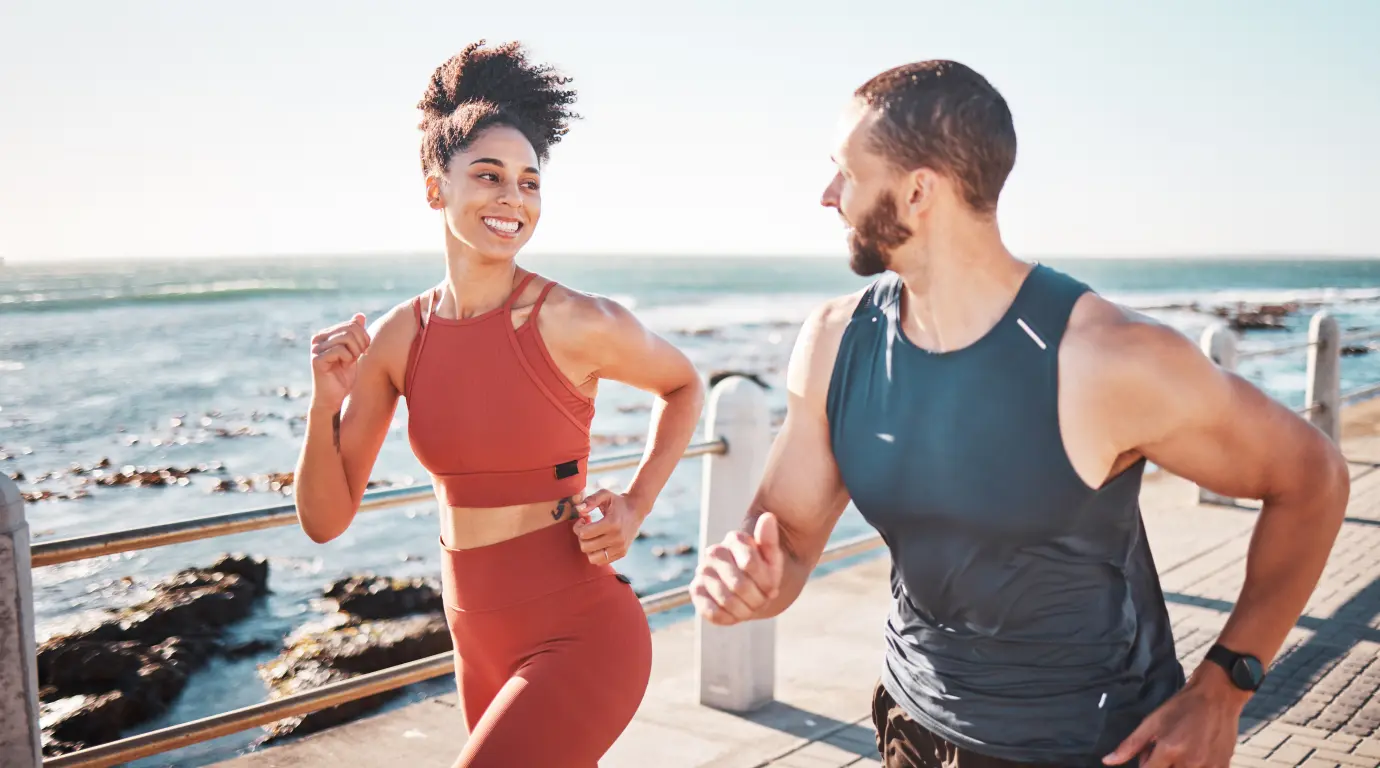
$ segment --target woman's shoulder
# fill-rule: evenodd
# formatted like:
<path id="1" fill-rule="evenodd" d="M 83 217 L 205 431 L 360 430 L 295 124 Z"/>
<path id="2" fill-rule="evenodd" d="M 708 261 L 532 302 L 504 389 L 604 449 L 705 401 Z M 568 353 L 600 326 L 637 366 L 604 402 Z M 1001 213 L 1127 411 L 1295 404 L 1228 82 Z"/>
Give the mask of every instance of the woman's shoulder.
<path id="1" fill-rule="evenodd" d="M 416 307 L 419 297 L 412 297 L 398 303 L 376 318 L 369 321 L 367 327 L 370 338 L 370 346 L 388 356 L 401 355 L 405 357 L 414 338 L 420 329 L 416 313 Z"/>
<path id="2" fill-rule="evenodd" d="M 616 299 L 595 293 L 583 291 L 555 282 L 551 287 L 540 311 L 543 331 L 550 327 L 564 334 L 574 334 L 587 339 L 596 339 L 601 336 L 639 330 L 640 325 L 631 310 Z"/>

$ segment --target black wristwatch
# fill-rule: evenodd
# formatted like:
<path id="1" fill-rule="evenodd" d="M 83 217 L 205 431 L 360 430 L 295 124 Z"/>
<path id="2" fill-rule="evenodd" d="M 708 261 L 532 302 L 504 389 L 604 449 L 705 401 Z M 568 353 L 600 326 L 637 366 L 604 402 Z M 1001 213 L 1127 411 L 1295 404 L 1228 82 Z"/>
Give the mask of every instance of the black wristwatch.
<path id="1" fill-rule="evenodd" d="M 1205 659 L 1216 664 L 1224 669 L 1233 685 L 1242 690 L 1254 692 L 1259 689 L 1265 677 L 1265 671 L 1259 659 L 1250 655 L 1237 653 L 1216 642 L 1207 651 Z"/>

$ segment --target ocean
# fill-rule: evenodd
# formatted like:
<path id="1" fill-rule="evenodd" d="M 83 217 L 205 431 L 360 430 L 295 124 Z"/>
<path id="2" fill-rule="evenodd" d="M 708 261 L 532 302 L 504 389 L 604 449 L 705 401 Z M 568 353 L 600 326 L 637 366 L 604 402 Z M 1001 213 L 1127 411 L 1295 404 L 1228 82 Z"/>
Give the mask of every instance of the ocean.
<path id="1" fill-rule="evenodd" d="M 440 256 L 160 261 L 121 263 L 10 264 L 0 267 L 0 471 L 19 478 L 22 491 L 51 491 L 56 497 L 26 507 L 34 540 L 45 541 L 290 501 L 265 478 L 294 468 L 309 391 L 308 342 L 315 330 L 363 311 L 370 320 L 442 279 Z M 755 373 L 768 384 L 773 409 L 784 408 L 783 371 L 801 319 L 820 300 L 864 286 L 840 258 L 547 257 L 524 258 L 523 265 L 577 288 L 618 298 L 652 328 L 679 345 L 705 374 L 727 369 Z M 231 628 L 233 639 L 278 639 L 317 614 L 322 586 L 342 576 L 365 572 L 404 576 L 437 574 L 435 510 L 425 505 L 361 515 L 342 537 L 318 546 L 295 528 L 281 528 L 37 569 L 34 576 L 40 639 L 76 624 L 84 612 L 139 600 L 148 585 L 184 567 L 209 564 L 221 552 L 245 552 L 270 559 L 270 594 L 249 619 Z M 1301 302 L 1282 330 L 1247 332 L 1243 350 L 1304 340 L 1310 314 L 1322 306 L 1335 313 L 1344 330 L 1380 328 L 1380 260 L 1203 259 L 1044 259 L 1088 283 L 1101 293 L 1170 323 L 1196 339 L 1213 317 L 1211 307 L 1250 303 Z M 697 540 L 701 461 L 681 464 L 644 526 L 658 537 L 642 541 L 618 566 L 643 594 L 687 583 L 695 555 L 657 557 L 652 546 Z M 234 661 L 216 661 L 196 674 L 170 713 L 137 728 L 143 731 L 262 701 L 265 691 L 253 670 L 274 652 Z M 605 382 L 597 402 L 595 455 L 641 449 L 651 397 L 621 385 Z M 103 463 L 119 467 L 209 467 L 180 483 L 155 488 L 85 485 L 69 468 Z M 1304 402 L 1304 353 L 1244 361 L 1239 372 L 1273 396 L 1296 407 Z M 373 477 L 398 486 L 427 480 L 406 445 L 406 406 L 401 404 Z M 199 765 L 232 755 L 259 734 L 250 731 L 133 765 Z M 1343 391 L 1380 380 L 1380 353 L 1343 358 Z M 843 538 L 869 530 L 851 509 L 834 535 Z M 593 477 L 599 485 L 621 487 L 630 471 Z M 413 697 L 451 686 L 444 680 L 413 690 Z"/>

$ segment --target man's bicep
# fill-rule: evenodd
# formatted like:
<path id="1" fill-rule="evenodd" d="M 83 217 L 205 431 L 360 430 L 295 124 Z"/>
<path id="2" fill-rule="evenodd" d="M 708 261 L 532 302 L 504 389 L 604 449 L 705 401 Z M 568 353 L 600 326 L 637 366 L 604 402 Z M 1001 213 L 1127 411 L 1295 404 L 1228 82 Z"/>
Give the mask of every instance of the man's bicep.
<path id="1" fill-rule="evenodd" d="M 827 400 L 834 364 L 855 296 L 821 305 L 806 318 L 796 340 L 786 371 L 787 416 L 769 452 L 760 487 L 753 504 L 749 525 L 763 512 L 770 512 L 777 518 L 783 546 L 799 562 L 816 562 L 849 498 L 833 454 L 827 416 Z"/>
<path id="2" fill-rule="evenodd" d="M 809 411 L 805 403 L 794 398 L 787 417 L 768 454 L 762 482 L 754 501 L 752 518 L 769 511 L 778 519 L 783 546 L 799 561 L 814 562 L 822 551 L 849 498 L 831 450 L 826 423 L 821 415 Z"/>

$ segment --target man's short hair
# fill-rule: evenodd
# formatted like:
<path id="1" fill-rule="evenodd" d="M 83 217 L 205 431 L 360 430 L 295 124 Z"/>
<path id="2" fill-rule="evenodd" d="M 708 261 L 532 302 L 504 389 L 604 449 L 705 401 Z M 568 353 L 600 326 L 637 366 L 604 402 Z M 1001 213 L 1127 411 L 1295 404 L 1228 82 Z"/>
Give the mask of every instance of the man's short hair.
<path id="1" fill-rule="evenodd" d="M 871 149 L 905 172 L 926 166 L 955 180 L 965 201 L 975 210 L 987 214 L 995 210 L 1001 190 L 1014 165 L 1017 143 L 1011 114 L 1003 97 L 986 79 L 967 66 L 950 60 L 931 60 L 898 66 L 874 77 L 856 90 L 854 95 L 881 114 L 872 132 Z"/>

